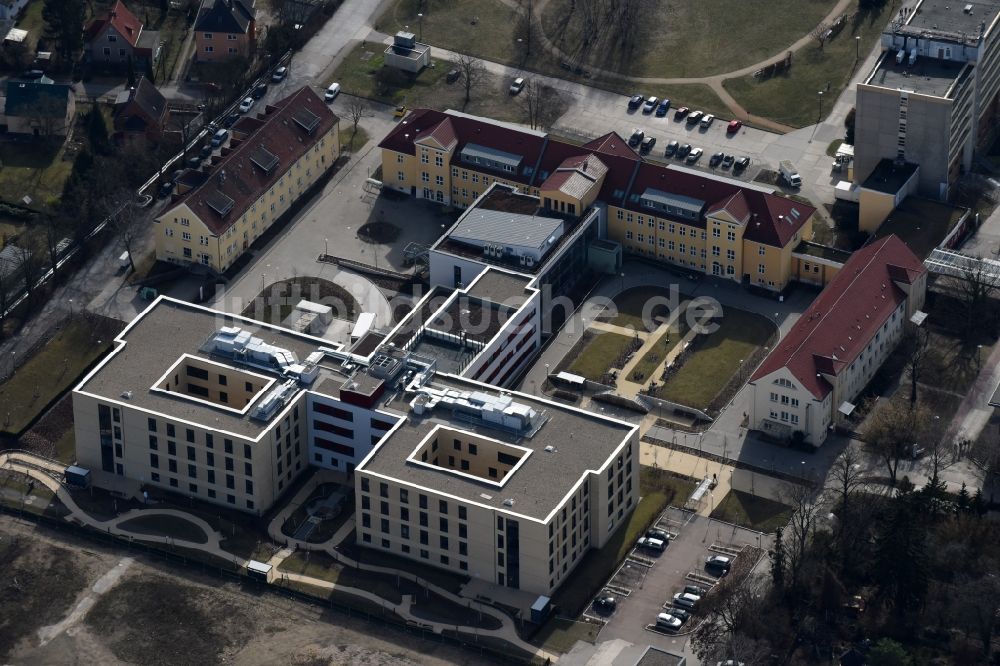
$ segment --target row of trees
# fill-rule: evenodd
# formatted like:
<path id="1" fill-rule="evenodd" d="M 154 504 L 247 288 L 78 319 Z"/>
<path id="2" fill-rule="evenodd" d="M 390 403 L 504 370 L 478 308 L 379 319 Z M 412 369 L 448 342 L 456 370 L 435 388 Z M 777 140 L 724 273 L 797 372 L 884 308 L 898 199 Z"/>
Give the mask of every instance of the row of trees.
<path id="1" fill-rule="evenodd" d="M 777 532 L 767 576 L 735 570 L 703 600 L 701 612 L 706 621 L 696 629 L 692 645 L 703 664 L 734 659 L 748 666 L 765 663 L 828 660 L 849 645 L 877 644 L 868 655 L 868 664 L 914 664 L 910 654 L 919 651 L 926 661 L 935 654 L 962 663 L 980 663 L 989 657 L 1000 605 L 1000 580 L 993 574 L 1000 563 L 1000 527 L 984 517 L 983 502 L 963 490 L 958 499 L 947 497 L 942 487 L 930 484 L 917 492 L 911 487 L 888 491 L 885 486 L 869 486 L 860 475 L 856 454 L 848 452 L 835 466 L 826 499 L 817 502 L 806 488 L 789 499 L 796 509 L 789 526 Z"/>

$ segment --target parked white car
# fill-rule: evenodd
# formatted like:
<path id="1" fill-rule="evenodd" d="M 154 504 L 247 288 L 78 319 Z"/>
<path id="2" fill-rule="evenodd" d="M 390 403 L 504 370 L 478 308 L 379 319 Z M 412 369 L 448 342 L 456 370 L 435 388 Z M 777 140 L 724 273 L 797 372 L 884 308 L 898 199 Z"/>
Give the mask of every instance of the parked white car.
<path id="1" fill-rule="evenodd" d="M 252 108 L 254 104 L 254 100 L 250 97 L 246 97 L 241 103 L 238 108 L 239 112 L 244 114 L 248 112 Z"/>

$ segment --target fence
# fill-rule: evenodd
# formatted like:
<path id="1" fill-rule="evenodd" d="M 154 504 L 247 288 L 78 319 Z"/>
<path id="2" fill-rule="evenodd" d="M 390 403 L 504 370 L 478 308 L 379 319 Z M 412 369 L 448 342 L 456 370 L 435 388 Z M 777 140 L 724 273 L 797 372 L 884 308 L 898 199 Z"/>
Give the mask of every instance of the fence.
<path id="1" fill-rule="evenodd" d="M 97 531 L 62 519 L 38 514 L 0 504 L 0 512 L 21 519 L 29 519 L 40 525 L 110 548 L 126 548 L 132 552 L 137 552 L 227 581 L 236 581 L 256 591 L 263 589 L 298 601 L 324 607 L 340 613 L 415 635 L 422 639 L 455 646 L 486 656 L 503 663 L 531 663 L 529 659 L 515 657 L 498 645 L 480 643 L 477 633 L 471 642 L 452 630 L 438 634 L 423 626 L 405 621 L 397 616 L 386 616 L 384 607 L 381 614 L 376 615 L 348 602 L 347 599 L 321 598 L 299 590 L 263 583 L 249 577 L 244 570 L 234 565 L 229 568 L 162 549 L 158 545 L 139 542 L 125 537 Z M 497 639 L 490 638 L 491 643 Z"/>

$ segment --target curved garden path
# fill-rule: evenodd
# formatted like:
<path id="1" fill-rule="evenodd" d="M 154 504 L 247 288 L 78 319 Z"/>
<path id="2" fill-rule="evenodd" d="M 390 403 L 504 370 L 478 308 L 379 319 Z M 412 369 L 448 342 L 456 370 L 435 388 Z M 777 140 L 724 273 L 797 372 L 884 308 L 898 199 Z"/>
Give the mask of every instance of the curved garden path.
<path id="1" fill-rule="evenodd" d="M 773 55 L 758 62 L 729 72 L 705 77 L 630 77 L 619 72 L 591 67 L 590 71 L 606 76 L 623 79 L 640 84 L 703 84 L 711 88 L 733 113 L 736 118 L 749 118 L 748 112 L 725 88 L 723 84 L 726 79 L 737 78 L 751 74 L 767 65 L 789 51 L 795 53 L 813 42 L 815 38 L 807 33 L 786 48 L 782 48 Z M 552 56 L 559 60 L 570 60 L 571 58 L 552 42 L 545 33 L 542 21 L 542 13 L 550 0 L 540 0 L 533 6 L 536 24 L 536 31 L 543 46 Z M 761 117 L 754 117 L 753 124 L 781 133 L 787 133 L 798 129 Z M 846 11 L 853 0 L 839 0 L 818 25 L 832 22 Z M 499 0 L 506 5 L 517 10 L 518 4 L 513 0 Z"/>
<path id="2" fill-rule="evenodd" d="M 248 561 L 221 548 L 223 536 L 199 517 L 175 509 L 134 509 L 112 519 L 101 521 L 81 509 L 64 485 L 53 476 L 63 474 L 65 465 L 21 450 L 0 452 L 0 468 L 14 470 L 29 476 L 49 489 L 70 513 L 66 519 L 96 530 L 141 541 L 163 543 L 199 551 L 244 567 Z M 349 520 L 325 543 L 310 543 L 289 538 L 281 532 L 281 525 L 300 500 L 304 501 L 320 481 L 322 475 L 315 475 L 268 525 L 268 534 L 276 541 L 287 546 L 270 561 L 275 568 L 292 552 L 291 548 L 323 551 L 345 565 L 368 571 L 407 578 L 456 604 L 477 610 L 498 620 L 502 624 L 499 629 L 474 628 L 452 623 L 433 622 L 419 617 L 411 612 L 412 596 L 404 595 L 400 604 L 395 604 L 369 591 L 298 574 L 282 572 L 283 578 L 364 598 L 396 614 L 406 621 L 429 629 L 438 635 L 447 630 L 469 633 L 470 629 L 478 636 L 489 636 L 503 640 L 528 653 L 553 662 L 559 658 L 520 639 L 510 616 L 480 602 L 463 598 L 416 575 L 387 567 L 366 564 L 343 555 L 335 548 L 355 529 L 354 520 Z M 156 535 L 139 533 L 121 529 L 118 524 L 140 517 L 157 515 L 177 517 L 188 521 L 205 531 L 207 543 L 200 543 Z"/>

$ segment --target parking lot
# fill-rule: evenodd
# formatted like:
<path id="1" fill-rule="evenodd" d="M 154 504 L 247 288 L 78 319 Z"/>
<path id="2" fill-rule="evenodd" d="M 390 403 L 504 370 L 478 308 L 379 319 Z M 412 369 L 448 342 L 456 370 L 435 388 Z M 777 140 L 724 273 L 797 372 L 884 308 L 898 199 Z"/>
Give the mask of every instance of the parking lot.
<path id="1" fill-rule="evenodd" d="M 617 604 L 613 613 L 603 613 L 592 606 L 585 614 L 587 619 L 607 622 L 600 635 L 600 640 L 622 639 L 637 644 L 650 644 L 680 653 L 687 641 L 687 635 L 698 623 L 697 609 L 678 632 L 659 631 L 654 628 L 657 614 L 668 611 L 674 594 L 690 584 L 709 589 L 718 579 L 705 570 L 705 559 L 710 555 L 739 556 L 745 546 L 770 548 L 770 536 L 694 515 L 690 512 L 670 507 L 655 522 L 654 528 L 667 532 L 671 537 L 666 550 L 661 553 L 642 548 L 635 549 L 605 587 L 603 595 L 613 597 Z"/>
<path id="2" fill-rule="evenodd" d="M 693 167 L 742 180 L 752 180 L 762 166 L 775 168 L 762 157 L 766 148 L 779 139 L 780 135 L 745 126 L 735 133 L 726 133 L 729 118 L 717 117 L 710 127 L 704 129 L 698 124 L 688 124 L 685 119 L 675 119 L 676 106 L 671 106 L 667 114 L 659 118 L 653 113 L 643 113 L 641 109 L 629 110 L 627 96 L 616 96 L 613 103 L 604 100 L 603 105 L 576 103 L 559 120 L 553 130 L 582 138 L 598 136 L 612 130 L 627 140 L 636 128 L 657 140 L 648 158 L 689 167 L 682 159 L 664 158 L 664 150 L 671 139 L 703 150 L 704 154 Z M 734 177 L 731 169 L 708 168 L 709 157 L 717 151 L 739 157 L 744 155 L 750 158 L 752 166 Z"/>

